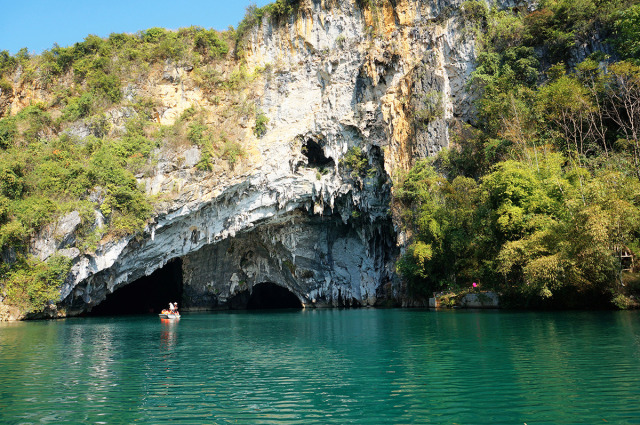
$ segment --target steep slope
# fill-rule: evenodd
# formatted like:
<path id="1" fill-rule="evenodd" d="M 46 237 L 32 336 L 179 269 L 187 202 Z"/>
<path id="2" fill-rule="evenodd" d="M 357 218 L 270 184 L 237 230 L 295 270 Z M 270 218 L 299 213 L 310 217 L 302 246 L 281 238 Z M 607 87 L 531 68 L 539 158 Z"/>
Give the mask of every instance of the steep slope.
<path id="1" fill-rule="evenodd" d="M 130 103 L 153 98 L 152 121 L 165 126 L 177 125 L 196 108 L 204 127 L 239 145 L 217 159 L 210 159 L 206 145 L 183 143 L 165 144 L 156 149 L 146 171 L 135 177 L 154 201 L 154 211 L 143 232 L 128 235 L 106 234 L 93 250 L 81 247 L 74 236 L 83 222 L 76 211 L 41 229 L 31 242 L 31 252 L 43 260 L 62 254 L 73 261 L 61 292 L 60 302 L 47 308 L 45 316 L 78 315 L 101 303 L 108 295 L 180 258 L 182 263 L 183 309 L 244 307 L 254 285 L 269 282 L 288 289 L 306 306 L 374 305 L 402 301 L 404 295 L 393 266 L 404 237 L 398 232 L 391 209 L 392 181 L 421 157 L 430 156 L 449 144 L 449 129 L 472 119 L 471 98 L 464 87 L 474 62 L 474 25 L 459 3 L 405 1 L 361 3 L 301 0 L 290 16 L 266 17 L 246 34 L 241 59 L 215 65 L 218 75 L 243 75 L 244 81 L 235 92 L 213 89 L 191 64 L 168 60 L 124 84 L 123 95 Z M 52 92 L 24 84 L 4 98 L 12 116 L 35 100 L 51 102 Z M 111 128 L 123 128 L 133 110 L 117 104 L 105 113 Z M 64 130 L 80 140 L 96 132 L 81 119 Z M 96 208 L 93 228 L 100 228 L 104 219 L 98 187 L 92 194 Z M 255 111 L 255 115 L 233 112 L 244 108 Z"/>

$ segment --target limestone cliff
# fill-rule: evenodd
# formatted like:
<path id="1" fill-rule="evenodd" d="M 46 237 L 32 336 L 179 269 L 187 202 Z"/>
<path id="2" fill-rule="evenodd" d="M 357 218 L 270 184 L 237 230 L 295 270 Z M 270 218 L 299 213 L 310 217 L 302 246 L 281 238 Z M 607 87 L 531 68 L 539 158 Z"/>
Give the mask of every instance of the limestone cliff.
<path id="1" fill-rule="evenodd" d="M 242 141 L 246 156 L 236 163 L 217 161 L 209 172 L 195 168 L 203 153 L 195 146 L 163 148 L 151 172 L 136 177 L 157 200 L 155 214 L 141 235 L 101 240 L 95 252 L 82 252 L 74 245 L 73 234 L 79 222 L 73 213 L 41 231 L 33 240 L 31 251 L 44 260 L 57 251 L 73 259 L 73 267 L 61 291 L 60 303 L 45 314 L 53 316 L 81 314 L 100 304 L 108 295 L 180 258 L 183 290 L 182 309 L 223 308 L 234 302 L 240 307 L 255 285 L 269 281 L 289 290 L 306 306 L 377 305 L 383 303 L 407 303 L 393 263 L 402 247 L 403 235 L 395 225 L 391 208 L 393 178 L 409 168 L 417 158 L 432 155 L 450 143 L 450 133 L 460 124 L 473 120 L 471 97 L 464 85 L 473 69 L 475 43 L 458 1 L 371 1 L 364 5 L 355 1 L 303 0 L 290 18 L 267 19 L 249 32 L 242 60 L 248 70 L 260 70 L 235 101 L 253 103 L 269 119 L 264 136 L 255 137 L 252 124 L 227 113 L 230 97 L 212 98 L 197 82 L 188 65 L 167 62 L 164 67 L 128 83 L 124 95 L 132 99 L 150 97 L 156 100 L 155 121 L 171 125 L 186 109 L 195 105 L 206 112 L 208 126 L 224 127 Z M 48 93 L 35 87 L 21 87 L 6 101 L 14 114 L 34 99 L 47 99 Z M 117 129 L 129 112 L 122 107 L 109 110 L 109 120 Z M 92 131 L 80 124 L 67 130 L 81 138 Z M 356 170 L 349 161 L 355 157 L 364 160 L 365 167 Z M 96 212 L 96 226 L 100 226 L 100 214 Z"/>

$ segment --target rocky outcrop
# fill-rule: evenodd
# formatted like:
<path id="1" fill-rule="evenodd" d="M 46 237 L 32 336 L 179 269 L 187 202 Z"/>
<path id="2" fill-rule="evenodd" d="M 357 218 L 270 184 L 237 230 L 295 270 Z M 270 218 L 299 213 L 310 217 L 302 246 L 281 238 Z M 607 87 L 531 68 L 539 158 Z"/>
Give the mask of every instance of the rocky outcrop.
<path id="1" fill-rule="evenodd" d="M 75 225 L 70 217 L 42 234 L 33 243 L 34 250 L 42 259 L 63 248 L 75 263 L 62 291 L 57 314 L 81 314 L 102 302 L 107 295 L 177 259 L 182 259 L 183 307 L 197 309 L 226 307 L 260 283 L 271 282 L 288 289 L 306 306 L 373 305 L 402 298 L 402 289 L 392 265 L 401 248 L 402 234 L 394 225 L 390 209 L 393 178 L 419 158 L 434 154 L 449 144 L 451 128 L 473 118 L 471 98 L 464 85 L 473 68 L 475 42 L 458 10 L 459 2 L 405 0 L 394 2 L 374 2 L 363 8 L 355 1 L 303 0 L 293 16 L 279 21 L 266 19 L 249 33 L 245 51 L 247 68 L 260 70 L 260 76 L 245 94 L 269 120 L 265 136 L 256 139 L 250 125 L 241 122 L 237 130 L 245 138 L 246 159 L 234 165 L 215 164 L 211 172 L 195 169 L 202 153 L 195 147 L 160 154 L 156 168 L 148 175 L 137 176 L 150 195 L 164 197 L 143 235 L 101 241 L 95 252 L 68 251 L 73 245 L 66 228 Z M 192 79 L 190 66 L 167 62 L 161 72 L 144 87 L 137 83 L 126 86 L 125 98 L 154 95 L 159 103 L 155 119 L 164 125 L 172 122 L 192 104 L 209 111 L 212 117 L 224 111 L 224 100 L 211 101 Z M 365 167 L 357 170 L 347 160 L 355 155 L 364 161 Z M 108 114 L 114 125 L 127 110 L 120 108 Z M 89 135 L 91 130 L 78 127 L 75 132 Z"/>
<path id="2" fill-rule="evenodd" d="M 32 253 L 36 255 L 41 261 L 45 261 L 55 253 L 74 257 L 80 254 L 77 248 L 68 248 L 73 246 L 75 242 L 75 233 L 82 221 L 78 210 L 67 214 L 56 223 L 45 227 L 33 238 L 32 245 Z"/>
<path id="3" fill-rule="evenodd" d="M 254 230 L 206 247 L 185 257 L 183 261 L 184 279 L 184 294 L 183 305 L 188 308 L 203 308 L 223 306 L 243 307 L 242 296 L 260 283 L 272 283 L 287 289 L 299 298 L 303 305 L 313 307 L 375 305 L 390 294 L 385 293 L 385 283 L 390 283 L 393 276 L 393 262 L 394 242 L 388 220 L 384 222 L 363 224 L 349 221 L 345 224 L 340 217 L 315 215 L 303 210 L 298 210 L 258 227 Z"/>
<path id="4" fill-rule="evenodd" d="M 407 0 L 393 3 L 371 2 L 380 6 L 362 9 L 354 2 L 304 1 L 296 15 L 285 25 L 268 22 L 252 33 L 248 56 L 249 63 L 269 68 L 261 105 L 272 119 L 273 126 L 293 138 L 298 123 L 323 136 L 335 150 L 341 140 L 358 137 L 370 145 L 384 146 L 386 170 L 391 175 L 395 170 L 409 167 L 415 159 L 435 153 L 449 143 L 449 128 L 455 120 L 469 121 L 472 115 L 471 98 L 464 86 L 473 67 L 475 41 L 464 29 L 466 24 L 455 10 L 460 5 Z M 428 119 L 416 122 L 415 117 L 425 106 L 425 100 L 433 100 L 438 110 Z"/>
<path id="5" fill-rule="evenodd" d="M 184 306 L 202 309 L 220 307 L 238 292 L 262 282 L 273 282 L 290 289 L 307 305 L 376 304 L 382 285 L 393 281 L 394 233 L 388 211 L 391 187 L 384 182 L 381 167 L 375 168 L 376 156 L 370 156 L 372 174 L 364 179 L 343 178 L 335 169 L 318 177 L 318 171 L 307 163 L 287 165 L 277 174 L 249 176 L 219 193 L 197 195 L 177 209 L 158 216 L 143 238 L 118 240 L 102 245 L 95 255 L 77 257 L 70 280 L 62 289 L 62 295 L 66 300 L 67 314 L 77 314 L 98 304 L 110 293 L 125 285 L 162 267 L 175 258 L 183 258 Z M 302 149 L 300 144 L 292 144 L 291 149 Z M 210 200 L 203 203 L 202 198 L 209 196 Z M 286 157 L 297 157 L 294 152 Z"/>

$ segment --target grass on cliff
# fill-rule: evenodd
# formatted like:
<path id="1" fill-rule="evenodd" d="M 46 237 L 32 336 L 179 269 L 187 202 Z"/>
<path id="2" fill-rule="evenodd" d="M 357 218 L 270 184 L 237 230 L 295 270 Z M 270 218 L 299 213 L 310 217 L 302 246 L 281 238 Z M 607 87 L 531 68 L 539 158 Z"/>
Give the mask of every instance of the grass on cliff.
<path id="1" fill-rule="evenodd" d="M 106 232 L 118 236 L 140 232 L 151 213 L 151 205 L 133 176 L 149 158 L 157 144 L 146 138 L 133 127 L 120 139 L 100 139 L 93 136 L 78 139 L 62 134 L 46 138 L 41 136 L 53 131 L 54 124 L 46 112 L 38 108 L 28 108 L 12 119 L 12 137 L 5 137 L 0 157 L 0 242 L 4 258 L 11 259 L 0 266 L 0 298 L 4 302 L 18 307 L 25 313 L 39 310 L 50 300 L 57 300 L 59 296 L 58 288 L 65 278 L 70 266 L 70 260 L 58 255 L 43 262 L 29 256 L 28 249 L 30 239 L 42 228 L 70 211 L 79 211 L 83 222 L 76 233 L 75 246 L 82 250 L 94 250 L 97 242 Z M 107 227 L 99 228 L 95 222 L 94 209 L 105 216 Z"/>

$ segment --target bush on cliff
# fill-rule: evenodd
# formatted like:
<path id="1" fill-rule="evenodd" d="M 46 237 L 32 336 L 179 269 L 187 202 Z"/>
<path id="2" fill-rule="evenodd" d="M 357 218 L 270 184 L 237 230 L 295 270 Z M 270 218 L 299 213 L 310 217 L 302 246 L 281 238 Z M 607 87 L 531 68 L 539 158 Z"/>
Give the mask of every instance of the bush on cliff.
<path id="1" fill-rule="evenodd" d="M 60 287 L 63 283 L 70 269 L 71 262 L 67 257 L 57 256 L 49 259 L 45 263 L 34 258 L 20 258 L 18 263 L 7 273 L 5 266 L 1 272 L 3 278 L 0 290 L 6 294 L 3 301 L 7 304 L 16 306 L 24 313 L 39 311 L 50 302 L 57 302 L 60 297 Z"/>

